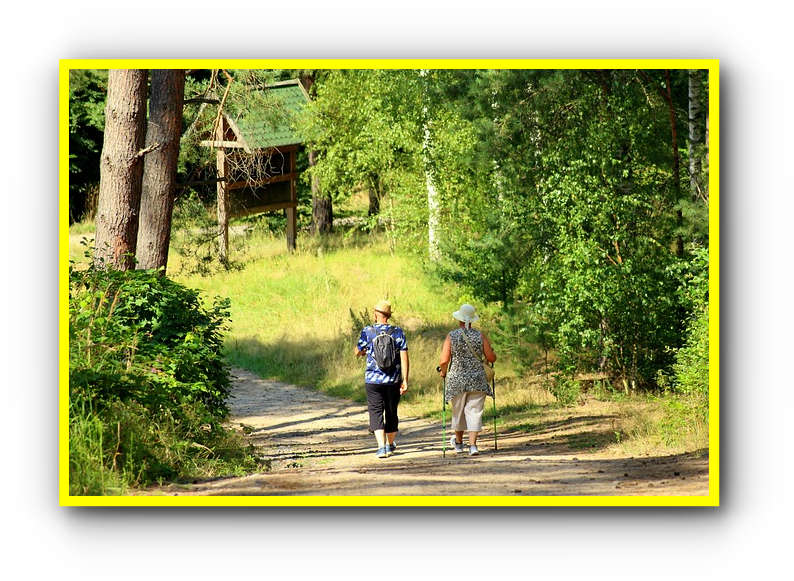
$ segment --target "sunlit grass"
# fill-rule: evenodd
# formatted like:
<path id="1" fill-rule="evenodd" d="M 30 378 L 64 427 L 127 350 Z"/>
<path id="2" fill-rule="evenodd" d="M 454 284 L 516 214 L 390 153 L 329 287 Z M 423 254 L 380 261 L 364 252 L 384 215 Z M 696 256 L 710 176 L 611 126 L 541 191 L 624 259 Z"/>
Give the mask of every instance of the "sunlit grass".
<path id="1" fill-rule="evenodd" d="M 362 325 L 372 322 L 372 307 L 381 299 L 390 300 L 394 314 L 390 322 L 406 329 L 409 343 L 411 395 L 406 397 L 406 403 L 421 394 L 439 389 L 439 378 L 435 370 L 445 334 L 454 327 L 451 313 L 460 306 L 454 289 L 444 288 L 423 273 L 421 265 L 411 255 L 390 254 L 387 240 L 381 236 L 358 234 L 350 236 L 339 234 L 326 243 L 307 237 L 300 241 L 296 252 L 288 254 L 282 238 L 263 236 L 250 242 L 248 262 L 243 270 L 218 274 L 210 278 L 174 276 L 181 282 L 204 291 L 208 296 L 217 295 L 231 298 L 232 320 L 227 346 L 230 363 L 251 369 L 265 376 L 274 377 L 359 400 L 363 397 L 363 360 L 353 356 L 353 349 Z"/>
<path id="2" fill-rule="evenodd" d="M 296 252 L 288 253 L 284 237 L 255 233 L 246 240 L 243 269 L 226 271 L 221 269 L 209 277 L 179 273 L 183 258 L 173 251 L 169 257 L 168 275 L 190 287 L 202 290 L 207 300 L 216 295 L 231 298 L 231 321 L 224 349 L 229 363 L 267 376 L 363 403 L 366 399 L 363 384 L 364 360 L 353 356 L 353 347 L 363 324 L 371 323 L 372 307 L 380 299 L 389 299 L 395 312 L 391 322 L 404 328 L 408 337 L 410 361 L 410 389 L 400 404 L 403 417 L 439 418 L 442 406 L 442 380 L 435 371 L 445 335 L 457 326 L 450 314 L 465 301 L 474 303 L 481 315 L 480 327 L 493 337 L 497 332 L 492 323 L 499 308 L 478 303 L 453 285 L 443 285 L 425 271 L 416 255 L 398 249 L 391 255 L 387 238 L 384 234 L 340 233 L 321 238 L 300 234 Z M 669 410 L 661 401 L 618 394 L 614 397 L 602 390 L 589 394 L 610 407 L 609 415 L 616 417 L 608 432 L 614 433 L 614 442 L 599 448 L 606 453 L 643 455 L 661 451 L 671 453 L 707 448 L 708 430 L 706 424 L 680 421 L 672 427 Z M 540 362 L 535 367 L 539 375 L 528 372 L 521 376 L 513 370 L 533 368 L 531 361 L 511 361 L 511 355 L 498 352 L 496 402 L 499 430 L 513 430 L 530 433 L 538 426 L 572 414 L 570 409 L 559 408 L 543 377 Z M 73 238 L 69 254 L 78 262 L 84 261 L 84 248 Z M 491 429 L 494 409 L 489 398 L 484 413 L 484 425 Z M 572 440 L 574 447 L 584 440 Z"/>

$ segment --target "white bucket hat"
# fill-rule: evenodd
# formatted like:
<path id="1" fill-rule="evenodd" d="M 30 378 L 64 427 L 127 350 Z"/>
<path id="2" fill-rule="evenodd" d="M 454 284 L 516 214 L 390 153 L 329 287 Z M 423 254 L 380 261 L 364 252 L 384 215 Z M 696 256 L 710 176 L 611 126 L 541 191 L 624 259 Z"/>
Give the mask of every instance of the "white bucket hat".
<path id="1" fill-rule="evenodd" d="M 479 320 L 479 316 L 476 313 L 475 307 L 469 304 L 463 304 L 458 311 L 453 312 L 453 317 L 458 320 L 465 323 L 466 329 L 470 328 L 470 324 Z"/>

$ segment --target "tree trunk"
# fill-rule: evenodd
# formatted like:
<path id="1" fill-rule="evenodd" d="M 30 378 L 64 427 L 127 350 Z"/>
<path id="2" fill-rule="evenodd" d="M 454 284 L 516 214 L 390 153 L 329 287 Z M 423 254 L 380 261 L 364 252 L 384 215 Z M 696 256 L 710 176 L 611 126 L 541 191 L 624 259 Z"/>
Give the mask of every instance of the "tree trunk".
<path id="1" fill-rule="evenodd" d="M 428 108 L 429 98 L 427 94 L 427 85 L 424 85 L 424 105 L 422 109 L 422 125 L 423 135 L 422 154 L 426 183 L 428 207 L 428 254 L 431 260 L 435 262 L 439 260 L 438 236 L 439 216 L 440 212 L 438 196 L 436 190 L 430 155 L 430 114 Z M 427 69 L 422 69 L 419 73 L 423 83 L 427 78 Z"/>
<path id="2" fill-rule="evenodd" d="M 105 110 L 106 117 L 100 171 L 100 191 L 96 217 L 95 266 L 102 269 L 109 268 L 127 270 L 133 267 L 137 240 L 143 166 L 146 120 L 147 69 L 109 70 L 107 103 Z"/>
<path id="3" fill-rule="evenodd" d="M 216 154 L 216 169 L 218 181 L 216 190 L 217 196 L 218 238 L 218 257 L 221 264 L 226 267 L 229 263 L 229 239 L 228 232 L 230 207 L 229 196 L 229 184 L 226 180 L 229 174 L 227 155 L 224 147 L 219 147 Z M 225 119 L 221 115 L 216 133 L 216 139 L 223 142 L 225 131 Z"/>
<path id="4" fill-rule="evenodd" d="M 333 228 L 333 205 L 331 199 L 323 195 L 320 189 L 318 180 L 315 176 L 311 181 L 312 203 L 312 218 L 311 229 L 314 234 L 328 234 L 332 232 Z M 311 150 L 308 155 L 310 168 L 315 165 L 317 152 Z"/>
<path id="5" fill-rule="evenodd" d="M 673 156 L 673 182 L 675 202 L 677 204 L 681 197 L 680 190 L 680 156 L 678 146 L 678 135 L 674 104 L 672 96 L 671 85 L 670 70 L 665 70 L 665 76 L 667 91 L 666 93 L 669 111 L 671 128 L 671 137 Z M 676 256 L 683 256 L 683 240 L 680 233 L 680 230 L 683 224 L 683 214 L 680 208 L 676 210 L 677 234 L 674 241 L 673 251 Z"/>
<path id="6" fill-rule="evenodd" d="M 434 178 L 429 154 L 430 144 L 429 116 L 427 107 L 423 107 L 423 132 L 424 136 L 423 143 L 423 160 L 425 172 L 428 206 L 428 253 L 431 260 L 435 262 L 439 260 L 438 237 L 439 215 L 440 211 L 437 193 L 435 187 Z"/>
<path id="7" fill-rule="evenodd" d="M 376 216 L 380 213 L 380 198 L 377 185 L 378 181 L 378 177 L 373 175 L 372 181 L 368 186 L 368 195 L 369 199 L 368 214 L 369 217 Z"/>
<path id="8" fill-rule="evenodd" d="M 702 182 L 702 167 L 699 150 L 703 142 L 701 130 L 702 121 L 701 108 L 701 70 L 689 70 L 688 81 L 688 143 L 690 186 L 690 192 L 693 200 L 704 197 Z"/>
<path id="9" fill-rule="evenodd" d="M 438 238 L 439 216 L 440 212 L 438 198 L 435 188 L 431 172 L 427 169 L 426 174 L 426 180 L 428 204 L 428 250 L 431 260 L 438 261 L 439 257 Z"/>
<path id="10" fill-rule="evenodd" d="M 167 264 L 181 130 L 185 77 L 185 70 L 152 70 L 149 118 L 146 139 L 146 149 L 155 148 L 146 155 L 144 165 L 137 258 L 139 269 L 161 269 L 164 275 Z"/>
<path id="11" fill-rule="evenodd" d="M 332 200 L 321 193 L 318 180 L 315 176 L 311 181 L 312 205 L 312 213 L 311 230 L 313 234 L 327 234 L 332 232 L 333 228 L 333 213 Z M 313 90 L 316 80 L 316 73 L 314 69 L 301 71 L 300 79 L 309 96 L 313 95 Z M 309 151 L 308 156 L 309 167 L 316 166 L 317 151 Z"/>

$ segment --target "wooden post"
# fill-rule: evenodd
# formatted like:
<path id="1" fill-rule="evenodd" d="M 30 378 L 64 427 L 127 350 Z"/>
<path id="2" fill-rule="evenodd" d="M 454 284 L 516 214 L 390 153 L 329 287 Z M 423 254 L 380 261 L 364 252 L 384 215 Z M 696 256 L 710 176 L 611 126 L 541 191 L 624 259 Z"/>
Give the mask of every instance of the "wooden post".
<path id="1" fill-rule="evenodd" d="M 228 265 L 228 234 L 229 212 L 229 184 L 224 178 L 228 178 L 228 168 L 225 149 L 224 147 L 219 147 L 217 153 L 217 176 L 220 180 L 217 184 L 218 239 L 219 249 L 219 260 L 224 265 Z M 217 131 L 217 141 L 223 141 L 225 130 L 224 118 L 221 116 Z"/>
<path id="2" fill-rule="evenodd" d="M 293 177 L 290 181 L 290 198 L 292 205 L 286 209 L 286 216 L 287 222 L 286 226 L 287 246 L 289 253 L 293 252 L 296 248 L 297 222 L 297 198 L 295 180 Z M 289 152 L 290 160 L 290 173 L 294 174 L 296 170 L 296 151 Z"/>

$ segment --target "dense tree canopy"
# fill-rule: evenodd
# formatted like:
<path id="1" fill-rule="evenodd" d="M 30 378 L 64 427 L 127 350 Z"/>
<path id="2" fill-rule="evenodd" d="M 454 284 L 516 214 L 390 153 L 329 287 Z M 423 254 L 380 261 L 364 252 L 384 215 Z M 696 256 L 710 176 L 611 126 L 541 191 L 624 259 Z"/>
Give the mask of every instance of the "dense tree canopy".
<path id="1" fill-rule="evenodd" d="M 361 186 L 389 195 L 388 219 L 413 243 L 406 245 L 426 258 L 429 219 L 425 175 L 429 164 L 437 194 L 442 255 L 434 267 L 440 276 L 463 285 L 479 300 L 500 303 L 507 315 L 531 322 L 533 338 L 556 348 L 562 368 L 572 371 L 599 368 L 623 380 L 625 386 L 653 385 L 658 369 L 669 369 L 689 311 L 675 297 L 692 250 L 708 245 L 707 204 L 691 195 L 689 168 L 699 168 L 698 184 L 707 184 L 704 146 L 686 142 L 693 77 L 704 109 L 707 102 L 707 78 L 681 70 L 439 70 L 427 71 L 335 71 L 318 90 L 309 125 L 309 140 L 322 152 L 313 171 L 328 191 L 341 198 Z"/>

